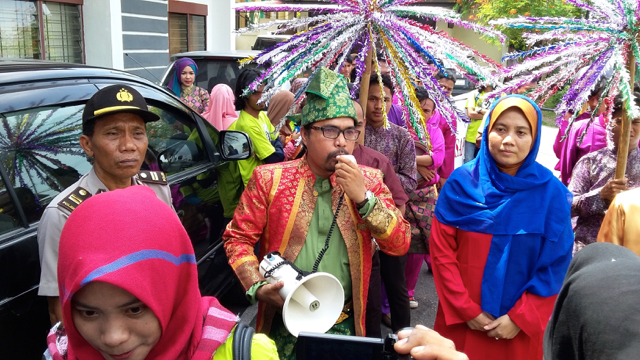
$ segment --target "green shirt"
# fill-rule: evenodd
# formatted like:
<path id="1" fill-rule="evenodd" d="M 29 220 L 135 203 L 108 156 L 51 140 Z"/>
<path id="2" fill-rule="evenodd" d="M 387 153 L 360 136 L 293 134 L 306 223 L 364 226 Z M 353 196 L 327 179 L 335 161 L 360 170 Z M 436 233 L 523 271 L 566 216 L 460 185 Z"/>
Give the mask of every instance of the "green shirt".
<path id="1" fill-rule="evenodd" d="M 471 121 L 468 126 L 466 136 L 466 141 L 475 144 L 478 131 L 482 123 L 482 119 L 470 119 Z M 487 94 L 483 92 L 479 94 L 476 90 L 469 95 L 466 105 L 466 108 L 481 108 L 482 104 L 485 99 Z"/>
<path id="2" fill-rule="evenodd" d="M 275 360 L 279 359 L 275 343 L 264 334 L 255 333 L 253 337 L 251 348 L 251 355 L 252 359 L 269 360 Z M 236 327 L 234 328 L 225 342 L 220 345 L 216 350 L 212 360 L 234 360 L 233 351 L 233 341 Z"/>
<path id="3" fill-rule="evenodd" d="M 325 243 L 334 215 L 331 206 L 331 181 L 317 176 L 314 186 L 314 196 L 317 192 L 316 205 L 312 217 L 305 242 L 294 263 L 299 269 L 311 272 L 316 260 Z M 326 272 L 335 276 L 341 283 L 344 291 L 345 301 L 352 296 L 352 285 L 347 247 L 337 224 L 332 231 L 328 249 L 322 259 L 318 268 L 318 272 Z M 372 211 L 377 201 L 375 195 L 358 211 L 363 219 Z M 256 302 L 255 293 L 260 286 L 265 285 L 266 281 L 255 283 L 245 294 L 252 303 Z M 340 211 L 348 211 L 347 204 L 343 201 Z"/>
<path id="4" fill-rule="evenodd" d="M 228 218 L 233 218 L 234 213 L 244 188 L 241 183 L 242 179 L 237 161 L 228 161 L 216 169 L 217 175 L 217 186 L 211 186 L 208 188 L 201 188 L 197 182 L 194 186 L 181 186 L 180 191 L 185 198 L 190 194 L 194 194 L 206 203 L 213 203 L 219 200 L 222 204 L 224 211 L 223 217 Z M 198 132 L 194 130 L 187 140 L 194 142 L 204 152 L 204 148 Z M 207 126 L 208 133 L 216 146 L 220 147 L 218 132 Z M 197 180 L 206 180 L 210 175 L 210 171 L 197 175 Z"/>
<path id="5" fill-rule="evenodd" d="M 264 111 L 260 111 L 258 120 L 243 110 L 241 111 L 238 119 L 230 126 L 228 130 L 235 130 L 245 132 L 250 138 L 253 144 L 254 156 L 248 159 L 238 161 L 239 168 L 245 187 L 253 173 L 254 168 L 265 163 L 263 160 L 275 152 L 275 149 L 271 143 L 271 141 L 276 139 L 275 129 Z"/>

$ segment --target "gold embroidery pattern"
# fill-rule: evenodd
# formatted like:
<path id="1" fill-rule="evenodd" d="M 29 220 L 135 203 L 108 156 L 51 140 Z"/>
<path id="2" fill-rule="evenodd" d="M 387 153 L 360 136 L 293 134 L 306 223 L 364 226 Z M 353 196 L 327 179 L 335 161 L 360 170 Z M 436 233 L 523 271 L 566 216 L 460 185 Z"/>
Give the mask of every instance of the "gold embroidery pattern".
<path id="1" fill-rule="evenodd" d="M 369 228 L 373 234 L 376 239 L 380 239 L 388 237 L 388 233 L 391 226 L 395 221 L 392 213 L 381 202 L 377 202 L 374 207 L 365 221 L 367 222 Z"/>
<path id="2" fill-rule="evenodd" d="M 395 206 L 392 197 L 391 193 L 382 180 L 382 174 L 378 169 L 366 168 L 362 170 L 368 175 L 365 178 L 373 181 L 367 184 L 367 188 L 372 189 L 378 199 L 378 202 L 367 218 L 365 223 L 378 241 L 379 247 L 385 252 L 397 256 L 405 254 L 408 250 L 410 243 L 410 225 Z"/>
<path id="3" fill-rule="evenodd" d="M 282 253 L 284 257 L 291 261 L 295 261 L 303 246 L 307 236 L 310 224 L 316 203 L 316 199 L 313 195 L 313 186 L 315 178 L 310 170 L 307 172 L 296 172 L 292 174 L 292 178 L 299 182 L 303 181 L 301 192 L 295 202 L 295 209 L 292 209 L 291 216 L 296 217 L 290 231 L 288 238 L 283 239 L 283 243 L 287 241 L 287 245 Z"/>
<path id="4" fill-rule="evenodd" d="M 257 282 L 264 280 L 257 269 L 259 268 L 259 263 L 254 256 L 253 259 L 244 262 L 236 267 L 235 271 L 245 291 L 249 289 L 251 286 Z"/>
<path id="5" fill-rule="evenodd" d="M 373 254 L 370 247 L 366 250 L 362 245 L 363 242 L 372 242 L 368 232 L 365 233 L 357 231 L 356 222 L 361 221 L 350 199 L 345 195 L 345 202 L 337 220 L 337 224 L 344 239 L 347 249 L 350 265 L 350 273 L 352 280 L 352 293 L 354 316 L 354 322 L 357 336 L 364 336 L 365 317 L 365 313 L 371 268 L 371 261 L 364 261 L 364 257 L 371 259 Z M 335 212 L 341 191 L 340 188 L 336 186 L 332 194 L 332 206 Z"/>

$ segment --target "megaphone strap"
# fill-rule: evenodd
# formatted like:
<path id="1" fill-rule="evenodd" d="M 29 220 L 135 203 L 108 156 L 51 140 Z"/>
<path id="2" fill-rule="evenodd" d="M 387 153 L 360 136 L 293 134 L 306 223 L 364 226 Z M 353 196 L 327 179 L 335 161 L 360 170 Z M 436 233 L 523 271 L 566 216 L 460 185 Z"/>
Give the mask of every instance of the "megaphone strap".
<path id="1" fill-rule="evenodd" d="M 266 279 L 272 276 L 275 271 L 281 267 L 285 265 L 290 265 L 291 268 L 299 274 L 296 276 L 296 280 L 300 280 L 309 272 L 306 272 L 298 268 L 295 264 L 288 260 L 283 260 L 275 265 L 270 269 L 265 272 L 264 277 Z"/>

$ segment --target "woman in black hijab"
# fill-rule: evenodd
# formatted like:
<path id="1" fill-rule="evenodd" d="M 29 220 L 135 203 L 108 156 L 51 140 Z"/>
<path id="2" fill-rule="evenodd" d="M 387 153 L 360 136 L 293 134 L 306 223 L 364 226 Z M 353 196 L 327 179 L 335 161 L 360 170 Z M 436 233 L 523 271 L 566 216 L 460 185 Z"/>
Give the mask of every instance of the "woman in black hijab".
<path id="1" fill-rule="evenodd" d="M 640 356 L 640 257 L 624 247 L 607 243 L 593 243 L 577 253 L 568 270 L 564 284 L 559 294 L 550 320 L 546 329 L 544 341 L 544 360 L 594 360 L 605 359 L 609 360 L 636 359 Z"/>

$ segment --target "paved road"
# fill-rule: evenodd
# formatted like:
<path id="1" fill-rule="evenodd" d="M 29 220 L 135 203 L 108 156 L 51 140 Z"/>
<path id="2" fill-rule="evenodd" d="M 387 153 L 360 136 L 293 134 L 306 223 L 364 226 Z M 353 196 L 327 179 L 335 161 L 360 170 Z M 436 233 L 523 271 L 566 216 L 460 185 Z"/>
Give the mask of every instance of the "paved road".
<path id="1" fill-rule="evenodd" d="M 423 265 L 416 288 L 415 298 L 419 304 L 418 308 L 411 311 L 411 325 L 421 324 L 429 327 L 433 327 L 437 310 L 438 297 L 436 292 L 432 273 L 428 269 L 425 262 Z M 557 159 L 553 151 L 553 145 L 558 129 L 553 127 L 543 126 L 542 131 L 541 145 L 537 158 L 538 162 L 553 171 Z M 243 320 L 255 326 L 255 318 L 258 307 L 254 306 L 248 309 L 242 316 Z M 382 324 L 382 334 L 385 336 L 391 332 L 391 329 Z M 554 173 L 559 174 L 555 170 Z"/>
<path id="2" fill-rule="evenodd" d="M 435 287 L 432 273 L 428 268 L 426 263 L 423 264 L 415 291 L 414 297 L 419 304 L 418 308 L 411 310 L 411 326 L 414 326 L 418 324 L 424 325 L 428 327 L 433 328 L 437 310 L 438 299 Z M 391 332 L 390 328 L 383 324 L 382 327 L 382 335 L 385 336 Z"/>
<path id="3" fill-rule="evenodd" d="M 538 155 L 536 160 L 541 164 L 551 170 L 557 175 L 559 175 L 559 172 L 555 171 L 554 168 L 558 160 L 553 150 L 553 144 L 559 129 L 554 127 L 544 126 L 543 124 L 542 130 L 542 134 L 540 148 Z"/>

